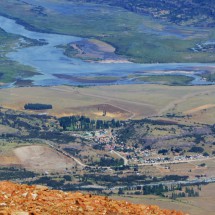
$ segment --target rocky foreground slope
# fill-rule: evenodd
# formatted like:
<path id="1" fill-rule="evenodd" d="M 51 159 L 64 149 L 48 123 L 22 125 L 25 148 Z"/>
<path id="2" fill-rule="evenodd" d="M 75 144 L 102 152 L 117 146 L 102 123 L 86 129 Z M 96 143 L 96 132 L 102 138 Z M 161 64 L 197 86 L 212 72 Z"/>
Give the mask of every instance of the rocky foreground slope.
<path id="1" fill-rule="evenodd" d="M 0 182 L 0 215 L 45 215 L 49 214 L 54 215 L 118 215 L 185 215 L 184 213 L 180 212 L 166 210 L 162 210 L 157 206 L 153 206 L 137 205 L 129 203 L 125 201 L 118 201 L 112 200 L 106 197 L 96 196 L 88 194 L 74 193 L 59 191 L 55 190 L 51 190 L 46 187 L 38 185 L 36 186 L 32 186 L 15 184 L 10 182 Z"/>

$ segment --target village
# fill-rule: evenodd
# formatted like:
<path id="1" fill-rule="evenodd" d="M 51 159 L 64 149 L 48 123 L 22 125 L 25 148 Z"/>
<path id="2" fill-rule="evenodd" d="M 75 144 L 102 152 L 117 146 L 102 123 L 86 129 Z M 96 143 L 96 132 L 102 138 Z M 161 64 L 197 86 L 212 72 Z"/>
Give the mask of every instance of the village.
<path id="1" fill-rule="evenodd" d="M 103 130 L 91 131 L 83 132 L 83 134 L 74 134 L 74 136 L 83 138 L 89 140 L 93 141 L 95 144 L 100 145 L 103 150 L 107 152 L 108 151 L 117 154 L 119 158 L 123 158 L 124 162 L 124 165 L 141 165 L 139 166 L 148 165 L 157 165 L 164 164 L 179 163 L 197 161 L 203 161 L 214 157 L 207 154 L 199 153 L 191 153 L 177 152 L 179 153 L 169 151 L 165 149 L 161 150 L 157 149 L 153 149 L 149 147 L 151 149 L 138 148 L 124 145 L 123 142 L 118 142 L 115 134 L 112 129 L 101 129 Z"/>

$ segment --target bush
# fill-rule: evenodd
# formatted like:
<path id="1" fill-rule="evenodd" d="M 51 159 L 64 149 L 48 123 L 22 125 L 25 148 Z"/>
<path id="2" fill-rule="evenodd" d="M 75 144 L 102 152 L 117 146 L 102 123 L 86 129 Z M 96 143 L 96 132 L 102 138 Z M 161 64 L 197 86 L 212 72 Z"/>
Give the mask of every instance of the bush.
<path id="1" fill-rule="evenodd" d="M 168 153 L 168 150 L 166 149 L 162 149 L 158 151 L 158 154 L 163 154 L 163 155 Z"/>
<path id="2" fill-rule="evenodd" d="M 201 153 L 205 150 L 201 147 L 194 146 L 187 152 Z"/>
<path id="3" fill-rule="evenodd" d="M 205 167 L 206 165 L 207 164 L 203 163 L 198 166 L 202 167 Z"/>
<path id="4" fill-rule="evenodd" d="M 209 157 L 209 153 L 205 152 L 204 151 L 203 156 L 207 157 L 208 155 Z"/>

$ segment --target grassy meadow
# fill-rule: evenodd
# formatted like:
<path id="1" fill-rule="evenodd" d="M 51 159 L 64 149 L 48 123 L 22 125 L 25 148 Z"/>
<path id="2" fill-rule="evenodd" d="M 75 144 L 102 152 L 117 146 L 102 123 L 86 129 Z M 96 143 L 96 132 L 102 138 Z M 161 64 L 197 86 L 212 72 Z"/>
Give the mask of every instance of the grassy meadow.
<path id="1" fill-rule="evenodd" d="M 186 85 L 190 83 L 194 78 L 182 75 L 155 75 L 151 76 L 141 76 L 136 79 L 136 80 L 141 81 L 152 83 L 160 84 L 171 85 Z"/>

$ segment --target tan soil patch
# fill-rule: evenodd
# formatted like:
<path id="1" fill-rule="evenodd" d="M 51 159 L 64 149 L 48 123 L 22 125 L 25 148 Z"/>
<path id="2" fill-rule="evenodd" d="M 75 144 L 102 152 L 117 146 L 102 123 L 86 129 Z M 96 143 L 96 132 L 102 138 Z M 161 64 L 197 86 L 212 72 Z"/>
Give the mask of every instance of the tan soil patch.
<path id="1" fill-rule="evenodd" d="M 63 171 L 66 169 L 64 168 L 69 168 L 73 167 L 74 163 L 74 161 L 73 160 L 66 157 L 52 149 L 47 146 L 41 146 L 38 145 L 34 146 L 27 146 L 14 149 L 14 152 L 17 157 L 20 161 L 23 167 L 27 168 L 28 169 L 39 171 Z"/>
<path id="2" fill-rule="evenodd" d="M 0 162 L 1 166 L 14 166 L 19 165 L 21 164 L 19 159 L 15 156 L 10 155 L 6 156 L 7 155 L 3 156 L 1 154 L 0 158 Z"/>
<path id="3" fill-rule="evenodd" d="M 184 112 L 186 114 L 191 114 L 199 111 L 208 109 L 213 108 L 215 107 L 215 104 L 205 104 L 207 105 L 203 105 L 189 110 Z"/>
<path id="4" fill-rule="evenodd" d="M 110 104 L 97 104 L 99 105 L 82 106 L 84 107 L 71 108 L 72 112 L 78 113 L 82 115 L 86 115 L 86 113 L 90 114 L 91 116 L 100 117 L 113 118 L 122 119 L 130 117 L 133 114 L 128 111 Z"/>
<path id="5" fill-rule="evenodd" d="M 90 42 L 96 45 L 97 45 L 99 50 L 105 52 L 115 52 L 115 48 L 109 44 L 99 40 L 95 39 L 89 39 Z"/>

